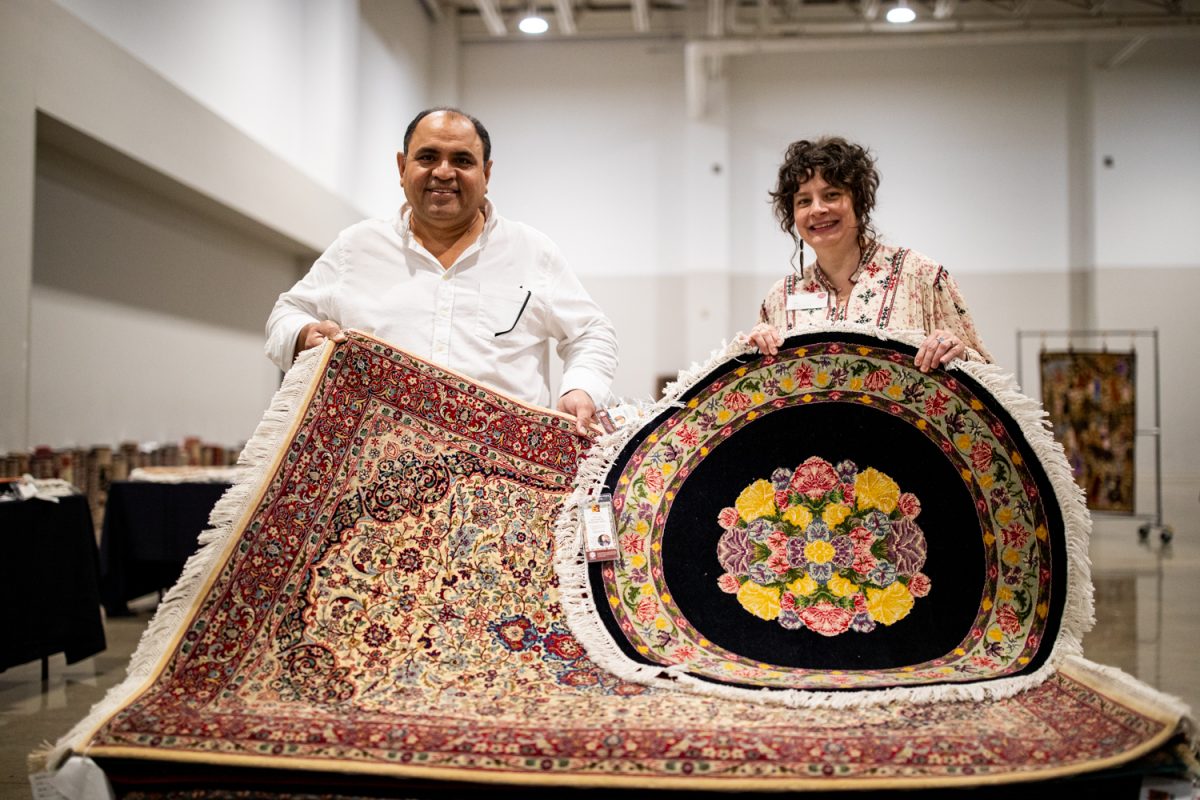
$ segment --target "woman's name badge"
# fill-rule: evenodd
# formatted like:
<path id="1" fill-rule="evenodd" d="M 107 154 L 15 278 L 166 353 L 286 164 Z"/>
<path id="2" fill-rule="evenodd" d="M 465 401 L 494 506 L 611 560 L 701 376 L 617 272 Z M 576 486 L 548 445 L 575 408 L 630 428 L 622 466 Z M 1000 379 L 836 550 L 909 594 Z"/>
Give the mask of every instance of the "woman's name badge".
<path id="1" fill-rule="evenodd" d="M 828 303 L 828 293 L 824 291 L 817 292 L 800 292 L 792 294 L 787 297 L 786 310 L 790 311 L 805 310 L 809 310 L 821 308 L 826 308 Z"/>

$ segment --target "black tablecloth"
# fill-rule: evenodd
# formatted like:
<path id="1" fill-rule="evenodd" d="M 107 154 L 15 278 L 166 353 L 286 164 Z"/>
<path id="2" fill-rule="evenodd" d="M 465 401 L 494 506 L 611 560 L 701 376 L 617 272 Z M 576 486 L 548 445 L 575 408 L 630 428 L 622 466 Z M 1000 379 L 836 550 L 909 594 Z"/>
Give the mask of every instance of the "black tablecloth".
<path id="1" fill-rule="evenodd" d="M 224 483 L 160 483 L 133 481 L 117 481 L 110 485 L 102 528 L 100 563 L 104 606 L 110 615 L 127 614 L 126 601 L 169 587 L 177 580 L 187 559 L 197 548 L 197 536 L 206 529 L 209 513 L 229 485 Z"/>
<path id="2" fill-rule="evenodd" d="M 106 642 L 100 608 L 97 550 L 89 508 L 84 496 L 68 496 L 56 503 L 38 499 L 0 503 L 0 545 L 3 549 L 5 567 L 0 583 L 0 606 L 5 612 L 0 626 L 0 670 L 63 651 L 69 664 L 105 650 Z"/>

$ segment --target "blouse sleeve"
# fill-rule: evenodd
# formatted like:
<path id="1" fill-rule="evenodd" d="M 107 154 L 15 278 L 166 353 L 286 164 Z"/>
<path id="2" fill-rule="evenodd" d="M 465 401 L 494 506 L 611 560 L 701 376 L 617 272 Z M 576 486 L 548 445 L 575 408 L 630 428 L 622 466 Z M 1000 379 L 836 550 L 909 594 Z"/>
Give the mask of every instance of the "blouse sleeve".
<path id="1" fill-rule="evenodd" d="M 947 270 L 939 266 L 937 275 L 933 283 L 932 302 L 932 315 L 930 329 L 939 328 L 951 331 L 964 343 L 968 350 L 969 360 L 992 363 L 993 359 L 980 338 L 959 287 Z"/>
<path id="2" fill-rule="evenodd" d="M 775 327 L 782 333 L 787 329 L 786 298 L 785 289 L 786 278 L 776 282 L 767 294 L 760 305 L 758 321 L 764 323 L 769 323 Z"/>

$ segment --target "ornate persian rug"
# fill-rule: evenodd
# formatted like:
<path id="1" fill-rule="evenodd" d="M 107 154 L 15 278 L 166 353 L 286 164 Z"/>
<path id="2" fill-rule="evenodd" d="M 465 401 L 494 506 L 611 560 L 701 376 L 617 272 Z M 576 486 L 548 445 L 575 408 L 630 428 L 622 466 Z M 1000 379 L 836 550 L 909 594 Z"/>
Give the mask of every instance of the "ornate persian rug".
<path id="1" fill-rule="evenodd" d="M 538 786 L 747 790 L 963 787 L 1079 775 L 1129 761 L 1157 749 L 1185 727 L 1187 709 L 1127 676 L 1079 658 L 1079 637 L 1091 618 L 1085 511 L 1036 409 L 984 366 L 923 375 L 913 368 L 911 346 L 846 330 L 791 338 L 778 359 L 753 357 L 737 346 L 681 380 L 645 420 L 592 443 L 575 435 L 569 418 L 519 403 L 362 334 L 300 357 L 243 456 L 242 479 L 218 505 L 206 543 L 162 604 L 131 664 L 129 677 L 57 744 L 49 763 L 77 753 L 104 764 L 139 765 L 178 788 L 192 771 L 274 770 L 372 781 Z M 615 511 L 619 559 L 589 566 L 583 559 L 577 506 L 608 488 Z"/>
<path id="2" fill-rule="evenodd" d="M 1072 351 L 1043 351 L 1040 355 L 1042 397 L 1056 440 L 1062 443 L 1075 480 L 1084 489 L 1088 508 L 1099 511 L 1133 514 L 1135 510 L 1136 378 L 1136 352 Z"/>

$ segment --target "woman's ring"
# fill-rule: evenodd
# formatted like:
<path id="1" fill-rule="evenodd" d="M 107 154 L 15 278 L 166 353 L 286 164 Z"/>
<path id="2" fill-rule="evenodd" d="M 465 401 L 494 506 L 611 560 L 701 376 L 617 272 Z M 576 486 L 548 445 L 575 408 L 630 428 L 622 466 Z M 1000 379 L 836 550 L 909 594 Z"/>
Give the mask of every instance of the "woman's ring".
<path id="1" fill-rule="evenodd" d="M 939 344 L 943 343 L 944 341 L 942 337 L 937 337 L 936 340 Z"/>

